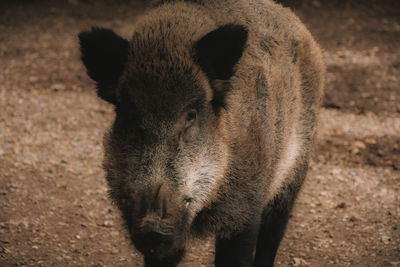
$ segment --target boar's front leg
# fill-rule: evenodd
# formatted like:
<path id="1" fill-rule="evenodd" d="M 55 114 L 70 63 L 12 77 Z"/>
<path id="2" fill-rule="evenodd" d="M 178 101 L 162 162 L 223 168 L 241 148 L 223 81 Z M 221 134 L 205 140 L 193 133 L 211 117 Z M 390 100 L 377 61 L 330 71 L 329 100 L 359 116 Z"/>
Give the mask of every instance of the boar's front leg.
<path id="1" fill-rule="evenodd" d="M 307 169 L 307 162 L 297 168 L 296 174 L 291 183 L 287 185 L 285 189 L 279 194 L 273 200 L 264 211 L 259 233 L 255 256 L 254 267 L 270 267 L 274 266 L 275 257 L 286 228 L 294 202 L 305 176 Z"/>
<path id="2" fill-rule="evenodd" d="M 274 266 L 274 262 L 277 251 L 280 243 L 283 237 L 284 233 L 289 217 L 289 211 L 280 207 L 276 208 L 273 208 L 263 219 L 261 224 L 258 242 L 256 250 L 256 254 L 255 258 L 254 267 L 270 267 Z M 277 207 L 276 205 L 273 206 Z"/>
<path id="3" fill-rule="evenodd" d="M 223 238 L 217 236 L 216 244 L 215 267 L 248 267 L 252 265 L 253 257 L 253 252 L 255 248 L 256 243 L 259 230 L 260 221 L 259 219 L 255 219 L 241 231 L 233 234 L 230 238 Z"/>

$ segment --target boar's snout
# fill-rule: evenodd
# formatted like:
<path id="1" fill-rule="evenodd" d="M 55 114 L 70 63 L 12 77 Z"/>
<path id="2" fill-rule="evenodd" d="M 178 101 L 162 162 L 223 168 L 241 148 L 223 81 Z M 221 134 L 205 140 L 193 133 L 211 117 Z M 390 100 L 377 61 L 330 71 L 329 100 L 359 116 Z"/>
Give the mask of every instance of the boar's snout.
<path id="1" fill-rule="evenodd" d="M 182 247 L 185 239 L 185 234 L 188 224 L 188 216 L 186 204 L 188 202 L 188 198 L 179 197 L 167 184 L 155 186 L 153 185 L 143 193 L 137 207 L 136 212 L 130 213 L 128 223 L 132 240 L 137 248 L 144 253 L 168 254 L 169 252 L 174 251 L 178 248 Z"/>
<path id="2" fill-rule="evenodd" d="M 135 245 L 140 251 L 146 255 L 158 255 L 158 257 L 165 257 L 177 250 L 181 249 L 184 245 L 184 235 L 182 231 L 183 229 L 180 227 L 179 222 L 176 222 L 169 217 L 164 219 L 159 216 L 155 216 L 154 212 L 150 212 L 150 213 L 142 219 L 140 225 L 135 232 L 131 233 L 132 239 Z"/>

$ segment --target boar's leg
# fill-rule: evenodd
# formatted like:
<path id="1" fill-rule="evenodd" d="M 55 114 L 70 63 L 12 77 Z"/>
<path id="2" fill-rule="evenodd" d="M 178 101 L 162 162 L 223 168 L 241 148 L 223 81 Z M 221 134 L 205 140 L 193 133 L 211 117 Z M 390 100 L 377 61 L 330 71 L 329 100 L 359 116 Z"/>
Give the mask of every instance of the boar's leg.
<path id="1" fill-rule="evenodd" d="M 276 196 L 274 200 L 268 206 L 264 212 L 260 228 L 256 250 L 254 267 L 270 267 L 274 266 L 274 262 L 277 251 L 284 234 L 293 205 L 307 170 L 307 164 L 306 164 L 296 170 L 296 176 L 289 185 L 284 188 L 280 194 Z"/>
<path id="2" fill-rule="evenodd" d="M 234 234 L 228 238 L 217 237 L 216 246 L 215 267 L 251 267 L 253 259 L 253 254 L 257 240 L 258 233 L 259 229 L 260 219 L 256 219 L 243 230 L 239 232 Z"/>
<path id="3" fill-rule="evenodd" d="M 289 210 L 280 209 L 273 209 L 263 220 L 260 231 L 256 251 L 255 262 L 254 267 L 273 267 L 274 261 L 280 242 L 283 237 L 284 233 L 289 217 Z"/>
<path id="4" fill-rule="evenodd" d="M 177 250 L 175 254 L 165 257 L 161 259 L 157 257 L 154 256 L 156 255 L 144 255 L 144 263 L 145 267 L 176 267 L 181 260 L 186 251 L 182 250 Z"/>

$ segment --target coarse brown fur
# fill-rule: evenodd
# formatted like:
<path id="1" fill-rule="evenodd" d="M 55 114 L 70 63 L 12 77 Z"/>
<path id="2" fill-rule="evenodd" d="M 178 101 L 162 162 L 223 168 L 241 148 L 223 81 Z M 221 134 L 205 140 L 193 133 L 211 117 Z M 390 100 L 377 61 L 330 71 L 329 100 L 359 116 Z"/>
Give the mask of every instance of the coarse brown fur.
<path id="1" fill-rule="evenodd" d="M 216 265 L 228 266 L 225 249 L 238 249 L 233 240 L 249 242 L 249 253 L 236 262 L 236 266 L 250 266 L 252 260 L 257 267 L 272 264 L 294 200 L 305 176 L 317 117 L 322 97 L 324 69 L 319 48 L 308 31 L 294 14 L 277 4 L 266 0 L 195 0 L 191 1 L 154 1 L 154 7 L 139 19 L 129 42 L 101 28 L 80 34 L 82 57 L 90 75 L 98 84 L 98 95 L 116 106 L 116 121 L 105 139 L 105 167 L 111 195 L 121 210 L 135 245 L 145 256 L 146 266 L 175 266 L 184 253 L 185 241 L 192 236 L 213 233 L 217 235 Z M 237 50 L 228 51 L 227 63 L 211 61 L 220 53 L 207 57 L 214 46 L 206 46 L 224 34 L 232 39 Z M 111 53 L 100 46 L 108 41 Z M 248 233 L 251 238 L 241 239 L 242 233 Z M 274 234 L 271 243 L 263 240 Z M 261 249 L 271 251 L 262 254 Z M 216 67 L 211 64 L 223 64 Z"/>

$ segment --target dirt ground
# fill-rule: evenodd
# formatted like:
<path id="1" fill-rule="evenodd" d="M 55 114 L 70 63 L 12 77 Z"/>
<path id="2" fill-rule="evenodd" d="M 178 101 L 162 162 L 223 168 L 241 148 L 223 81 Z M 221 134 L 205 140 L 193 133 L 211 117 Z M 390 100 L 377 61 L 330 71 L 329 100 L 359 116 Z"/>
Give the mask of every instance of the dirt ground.
<path id="1" fill-rule="evenodd" d="M 109 200 L 101 163 L 102 157 L 102 136 L 114 117 L 111 106 L 95 97 L 94 88 L 79 60 L 77 33 L 94 25 L 112 28 L 125 37 L 130 37 L 137 14 L 141 12 L 143 3 L 126 1 L 36 1 L 1 1 L 0 6 L 0 266 L 142 266 L 141 256 L 132 247 L 123 228 L 119 213 Z M 290 6 L 300 16 L 322 46 L 328 70 L 324 107 L 321 114 L 319 132 L 308 176 L 297 202 L 285 237 L 278 252 L 277 266 L 400 266 L 400 6 L 399 1 L 380 0 L 290 1 L 281 1 Z M 190 244 L 187 256 L 181 266 L 211 266 L 213 261 L 213 242 L 211 238 Z"/>

